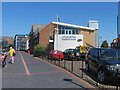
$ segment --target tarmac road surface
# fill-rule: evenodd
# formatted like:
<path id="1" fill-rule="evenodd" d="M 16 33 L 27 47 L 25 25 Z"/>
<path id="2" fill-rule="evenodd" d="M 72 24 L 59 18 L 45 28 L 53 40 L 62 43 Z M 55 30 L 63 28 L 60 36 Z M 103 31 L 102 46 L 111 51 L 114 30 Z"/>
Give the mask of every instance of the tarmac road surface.
<path id="1" fill-rule="evenodd" d="M 81 88 L 86 90 L 86 89 L 90 88 L 94 88 L 89 84 L 79 78 L 78 78 L 72 74 L 71 74 L 63 69 L 60 68 L 51 64 L 49 64 L 49 62 L 41 60 L 41 59 L 33 57 L 22 51 L 16 51 L 15 62 L 14 64 L 8 64 L 8 62 L 6 67 L 2 69 L 2 88 Z M 9 58 L 11 58 L 8 56 L 6 61 L 9 62 Z"/>

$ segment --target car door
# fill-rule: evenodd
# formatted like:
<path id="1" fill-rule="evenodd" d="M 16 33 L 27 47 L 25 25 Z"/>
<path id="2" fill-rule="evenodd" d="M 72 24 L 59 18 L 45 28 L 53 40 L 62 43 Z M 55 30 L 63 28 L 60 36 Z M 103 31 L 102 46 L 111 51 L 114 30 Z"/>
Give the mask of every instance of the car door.
<path id="1" fill-rule="evenodd" d="M 92 49 L 89 54 L 90 55 L 88 59 L 89 59 L 89 66 L 90 70 L 96 73 L 97 73 L 98 65 L 99 64 L 98 61 L 99 61 L 98 58 L 98 49 L 94 48 L 96 49 Z"/>
<path id="2" fill-rule="evenodd" d="M 66 49 L 63 53 L 64 55 L 64 59 L 68 59 L 68 51 L 70 50 Z"/>

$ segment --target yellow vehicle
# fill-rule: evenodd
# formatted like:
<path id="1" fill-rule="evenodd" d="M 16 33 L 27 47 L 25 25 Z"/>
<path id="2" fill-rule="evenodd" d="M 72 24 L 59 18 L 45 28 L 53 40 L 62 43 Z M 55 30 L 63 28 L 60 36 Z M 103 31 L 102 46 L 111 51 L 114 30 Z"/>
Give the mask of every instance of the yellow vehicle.
<path id="1" fill-rule="evenodd" d="M 77 46 L 76 49 L 79 49 L 80 53 L 81 56 L 79 56 L 83 59 L 87 58 L 86 57 L 87 52 L 88 54 L 88 47 L 86 46 Z"/>
<path id="2" fill-rule="evenodd" d="M 87 53 L 88 51 L 88 47 L 86 46 L 78 46 L 75 48 L 80 50 L 80 53 Z"/>
<path id="3" fill-rule="evenodd" d="M 84 46 L 80 46 L 80 53 L 87 53 L 88 51 L 88 47 Z"/>

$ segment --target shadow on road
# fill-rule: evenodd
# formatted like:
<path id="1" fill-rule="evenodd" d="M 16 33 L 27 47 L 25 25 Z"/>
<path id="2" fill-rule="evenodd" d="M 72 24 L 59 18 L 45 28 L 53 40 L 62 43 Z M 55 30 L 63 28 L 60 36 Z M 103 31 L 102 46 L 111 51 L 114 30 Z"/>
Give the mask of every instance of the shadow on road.
<path id="1" fill-rule="evenodd" d="M 63 79 L 64 81 L 69 82 L 78 86 L 84 89 L 84 90 L 88 90 L 88 89 L 72 81 L 72 79 Z"/>

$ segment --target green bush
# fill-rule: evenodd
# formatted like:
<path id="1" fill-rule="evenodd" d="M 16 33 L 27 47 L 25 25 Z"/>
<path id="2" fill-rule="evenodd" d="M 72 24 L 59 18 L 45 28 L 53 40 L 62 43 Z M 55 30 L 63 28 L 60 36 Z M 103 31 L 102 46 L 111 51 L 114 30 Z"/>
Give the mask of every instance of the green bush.
<path id="1" fill-rule="evenodd" d="M 108 48 L 109 47 L 107 41 L 106 40 L 104 41 L 103 42 L 101 46 L 103 48 Z"/>
<path id="2" fill-rule="evenodd" d="M 34 56 L 38 56 L 36 57 L 40 56 L 44 56 L 44 55 L 46 51 L 46 47 L 40 44 L 38 44 L 38 45 L 34 47 Z"/>

